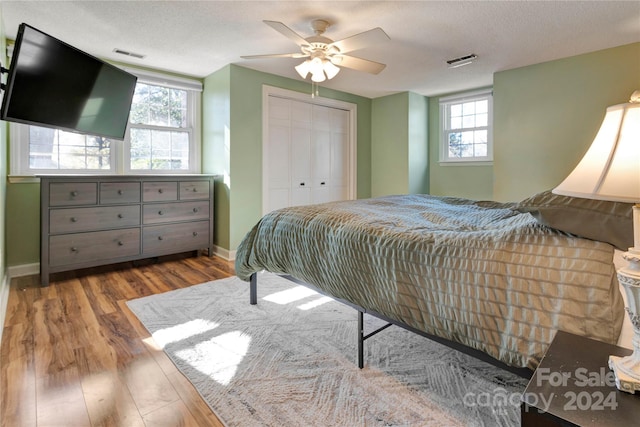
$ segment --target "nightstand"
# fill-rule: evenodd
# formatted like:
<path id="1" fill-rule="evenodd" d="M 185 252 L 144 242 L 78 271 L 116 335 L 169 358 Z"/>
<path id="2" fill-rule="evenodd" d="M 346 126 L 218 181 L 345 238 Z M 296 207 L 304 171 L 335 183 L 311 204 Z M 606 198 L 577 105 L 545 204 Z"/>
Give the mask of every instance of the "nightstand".
<path id="1" fill-rule="evenodd" d="M 608 367 L 608 355 L 624 356 L 631 354 L 631 350 L 575 335 L 559 330 L 532 377 L 522 397 L 521 418 L 523 427 L 570 426 L 592 426 L 596 427 L 637 425 L 640 418 L 640 395 L 634 395 L 619 391 L 616 387 L 614 374 Z"/>

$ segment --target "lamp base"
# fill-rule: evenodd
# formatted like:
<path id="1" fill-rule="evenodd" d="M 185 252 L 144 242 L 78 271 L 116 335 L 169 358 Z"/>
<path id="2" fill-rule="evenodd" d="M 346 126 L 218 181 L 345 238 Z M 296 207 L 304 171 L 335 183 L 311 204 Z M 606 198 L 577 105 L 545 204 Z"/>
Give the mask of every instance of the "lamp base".
<path id="1" fill-rule="evenodd" d="M 619 390 L 633 394 L 637 391 L 640 391 L 640 358 L 636 356 L 636 351 L 634 354 L 625 357 L 609 356 L 609 360 L 608 364 L 610 369 L 614 371 L 616 386 Z"/>
<path id="2" fill-rule="evenodd" d="M 628 306 L 626 310 L 634 329 L 634 334 L 632 339 L 633 353 L 629 356 L 623 357 L 609 356 L 609 367 L 614 371 L 616 385 L 619 390 L 635 394 L 635 391 L 640 391 L 640 252 L 637 241 L 636 246 L 623 254 L 623 258 L 629 262 L 628 266 L 619 269 L 617 275 L 620 283 L 625 291 Z M 640 210 L 637 206 L 634 206 L 634 220 Z"/>

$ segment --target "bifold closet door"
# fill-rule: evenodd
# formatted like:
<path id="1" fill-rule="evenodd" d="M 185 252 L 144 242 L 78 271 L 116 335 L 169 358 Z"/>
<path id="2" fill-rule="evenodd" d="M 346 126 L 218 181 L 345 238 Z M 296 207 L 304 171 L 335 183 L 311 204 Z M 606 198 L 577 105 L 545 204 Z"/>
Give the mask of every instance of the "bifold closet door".
<path id="1" fill-rule="evenodd" d="M 349 111 L 288 99 L 269 96 L 268 140 L 265 146 L 265 163 L 264 178 L 266 183 L 267 199 L 265 206 L 266 212 L 284 207 L 348 199 L 348 177 Z"/>

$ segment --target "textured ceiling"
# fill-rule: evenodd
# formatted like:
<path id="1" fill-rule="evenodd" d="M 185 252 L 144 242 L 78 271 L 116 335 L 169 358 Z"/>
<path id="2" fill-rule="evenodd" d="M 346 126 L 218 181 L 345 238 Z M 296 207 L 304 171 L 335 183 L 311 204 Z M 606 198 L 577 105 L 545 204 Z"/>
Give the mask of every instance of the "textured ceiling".
<path id="1" fill-rule="evenodd" d="M 332 80 L 320 85 L 372 98 L 403 91 L 410 91 L 429 96 L 490 85 L 495 72 L 640 41 L 640 1 L 161 1 L 1 1 L 0 3 L 6 36 L 13 39 L 20 23 L 25 22 L 98 57 L 198 77 L 206 76 L 230 63 L 300 80 L 293 68 L 302 60 L 289 58 L 250 60 L 240 59 L 241 55 L 298 52 L 296 44 L 261 22 L 265 20 L 281 21 L 304 37 L 311 35 L 310 21 L 315 18 L 324 18 L 333 23 L 325 35 L 335 41 L 375 27 L 382 27 L 391 38 L 390 42 L 353 52 L 352 55 L 388 64 L 378 76 L 344 69 Z M 447 68 L 446 60 L 474 53 L 480 57 L 474 64 L 454 69 Z M 115 48 L 146 55 L 144 59 L 136 59 L 112 53 Z"/>

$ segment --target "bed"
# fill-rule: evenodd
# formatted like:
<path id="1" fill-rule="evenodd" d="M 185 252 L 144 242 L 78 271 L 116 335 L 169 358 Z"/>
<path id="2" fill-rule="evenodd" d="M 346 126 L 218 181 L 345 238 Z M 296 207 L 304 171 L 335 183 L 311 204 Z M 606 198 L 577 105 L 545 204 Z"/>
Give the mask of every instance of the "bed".
<path id="1" fill-rule="evenodd" d="M 545 192 L 518 203 L 503 203 L 424 195 L 404 195 L 286 208 L 266 214 L 244 238 L 237 251 L 235 269 L 239 279 L 252 282 L 252 299 L 255 304 L 255 273 L 264 270 L 290 276 L 358 309 L 358 313 L 371 313 L 414 331 L 478 352 L 507 366 L 529 370 L 535 369 L 558 329 L 616 344 L 624 318 L 624 310 L 613 261 L 615 247 L 625 247 L 631 212 L 626 205 L 564 198 Z"/>

